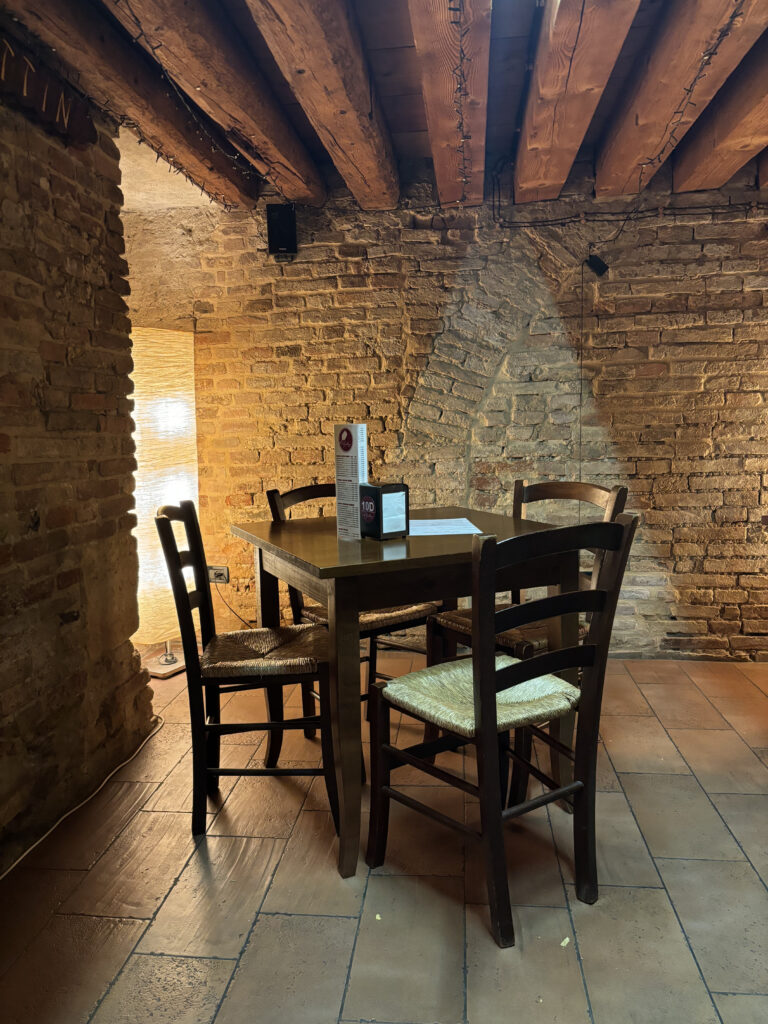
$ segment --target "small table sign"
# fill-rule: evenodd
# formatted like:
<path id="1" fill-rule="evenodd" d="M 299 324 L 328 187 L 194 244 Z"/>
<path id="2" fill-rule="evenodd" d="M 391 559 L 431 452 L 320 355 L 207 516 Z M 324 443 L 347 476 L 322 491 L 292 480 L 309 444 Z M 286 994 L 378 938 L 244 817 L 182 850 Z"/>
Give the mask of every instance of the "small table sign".
<path id="1" fill-rule="evenodd" d="M 343 424 L 334 427 L 337 522 L 337 535 L 339 540 L 360 540 L 361 533 L 360 485 L 368 482 L 367 455 L 367 429 L 365 424 Z"/>

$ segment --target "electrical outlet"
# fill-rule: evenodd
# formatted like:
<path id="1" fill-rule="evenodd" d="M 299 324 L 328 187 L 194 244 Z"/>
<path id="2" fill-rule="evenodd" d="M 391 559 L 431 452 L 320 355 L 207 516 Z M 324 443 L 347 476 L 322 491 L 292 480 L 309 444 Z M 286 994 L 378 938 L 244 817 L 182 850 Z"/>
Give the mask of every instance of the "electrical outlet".
<path id="1" fill-rule="evenodd" d="M 208 565 L 208 570 L 209 582 L 214 583 L 229 583 L 230 578 L 228 566 L 218 566 Z"/>

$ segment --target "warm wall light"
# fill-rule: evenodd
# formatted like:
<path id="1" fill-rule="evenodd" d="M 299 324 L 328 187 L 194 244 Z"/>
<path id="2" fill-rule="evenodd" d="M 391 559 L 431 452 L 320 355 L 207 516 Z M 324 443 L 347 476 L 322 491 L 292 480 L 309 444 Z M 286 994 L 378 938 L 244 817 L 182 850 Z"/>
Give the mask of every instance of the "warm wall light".
<path id="1" fill-rule="evenodd" d="M 134 410 L 137 467 L 136 488 L 137 539 L 139 562 L 139 629 L 132 639 L 137 643 L 152 644 L 178 637 L 179 630 L 167 572 L 154 521 L 156 509 L 162 504 L 176 504 L 185 499 L 197 501 L 198 485 L 194 380 L 194 334 L 187 332 L 135 328 L 132 332 L 134 369 Z"/>

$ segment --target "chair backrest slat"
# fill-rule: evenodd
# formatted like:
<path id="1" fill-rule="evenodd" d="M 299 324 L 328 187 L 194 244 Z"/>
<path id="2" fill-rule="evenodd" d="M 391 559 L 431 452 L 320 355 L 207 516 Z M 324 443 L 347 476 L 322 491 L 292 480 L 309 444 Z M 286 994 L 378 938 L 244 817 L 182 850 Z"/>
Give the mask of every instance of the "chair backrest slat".
<path id="1" fill-rule="evenodd" d="M 531 679 L 572 669 L 593 666 L 596 655 L 596 646 L 584 643 L 559 649 L 555 651 L 549 651 L 521 661 L 517 664 L 500 669 L 496 673 L 495 693 Z"/>
<path id="2" fill-rule="evenodd" d="M 521 626 L 550 619 L 564 614 L 599 611 L 605 606 L 606 592 L 593 589 L 574 591 L 549 597 L 537 601 L 531 601 L 500 610 L 495 616 L 495 630 L 496 634 Z"/>
<path id="3" fill-rule="evenodd" d="M 610 522 L 623 512 L 628 494 L 626 486 L 617 485 L 611 488 L 580 481 L 549 481 L 531 484 L 523 480 L 515 480 L 513 490 L 513 516 L 520 518 L 525 517 L 525 506 L 536 502 L 554 500 L 573 500 L 590 504 L 603 509 L 603 521 Z"/>
<path id="4" fill-rule="evenodd" d="M 215 622 L 206 559 L 195 506 L 192 501 L 182 501 L 179 506 L 163 506 L 157 510 L 155 521 L 165 557 L 178 617 L 188 677 L 199 679 L 200 670 L 197 637 L 192 611 L 197 608 L 199 615 L 201 640 L 204 648 L 215 634 Z M 187 546 L 187 550 L 181 550 L 173 528 L 174 521 L 183 524 Z M 192 567 L 194 586 L 189 589 L 182 569 Z"/>

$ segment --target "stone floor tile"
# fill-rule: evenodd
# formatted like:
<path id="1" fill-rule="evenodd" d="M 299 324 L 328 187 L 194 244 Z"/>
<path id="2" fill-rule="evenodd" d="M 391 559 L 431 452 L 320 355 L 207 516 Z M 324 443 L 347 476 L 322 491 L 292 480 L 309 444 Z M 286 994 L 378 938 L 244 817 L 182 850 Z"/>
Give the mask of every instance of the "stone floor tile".
<path id="1" fill-rule="evenodd" d="M 43 928 L 60 905 L 85 877 L 85 871 L 29 869 L 25 862 L 0 881 L 0 906 L 2 910 L 2 926 L 0 930 L 0 978 L 21 955 L 33 939 Z"/>
<path id="2" fill-rule="evenodd" d="M 264 691 L 259 689 L 248 691 L 241 691 L 233 693 L 222 712 L 222 719 L 228 724 L 268 721 Z M 222 745 L 229 744 L 245 744 L 253 747 L 260 744 L 267 737 L 265 732 L 244 732 L 229 734 L 222 737 Z"/>
<path id="3" fill-rule="evenodd" d="M 671 730 L 669 734 L 707 793 L 768 793 L 768 769 L 754 754 L 743 740 L 732 730 Z"/>
<path id="4" fill-rule="evenodd" d="M 572 915 L 594 1017 L 596 1024 L 718 1024 L 717 1015 L 666 893 L 663 889 L 646 889 L 604 886 L 594 905 L 580 903 L 569 886 Z"/>
<path id="5" fill-rule="evenodd" d="M 638 715 L 649 716 L 653 713 L 641 691 L 628 673 L 610 673 L 606 672 L 602 704 L 602 714 L 607 715 Z"/>
<path id="6" fill-rule="evenodd" d="M 715 994 L 714 999 L 722 1018 L 723 1024 L 764 1024 L 768 1019 L 768 995 L 747 995 L 731 994 L 725 995 Z"/>
<path id="7" fill-rule="evenodd" d="M 303 916 L 261 915 L 256 924 L 215 1024 L 241 1024 L 255 1020 L 278 1024 L 337 1024 L 358 922 L 352 918 Z M 258 1007 L 268 1008 L 266 1015 L 259 1012 Z"/>
<path id="8" fill-rule="evenodd" d="M 113 840 L 118 835 L 147 800 L 156 788 L 156 783 L 135 783 L 110 781 L 86 804 L 63 821 L 46 840 L 33 850 L 26 860 L 27 866 L 63 869 L 89 869 Z"/>
<path id="9" fill-rule="evenodd" d="M 86 876 L 82 883 L 62 906 L 62 912 L 114 917 L 151 918 L 180 873 L 194 846 L 190 829 L 191 815 L 140 811 Z"/>
<path id="10" fill-rule="evenodd" d="M 625 660 L 623 664 L 637 684 L 650 683 L 686 683 L 690 681 L 681 661 L 675 660 L 653 659 L 644 659 L 640 660 Z"/>
<path id="11" fill-rule="evenodd" d="M 609 885 L 644 886 L 656 887 L 661 885 L 660 879 L 623 793 L 601 793 L 596 794 L 596 840 L 598 880 L 600 886 Z M 550 817 L 564 877 L 567 882 L 574 881 L 573 852 L 573 817 L 557 807 L 550 807 Z"/>
<path id="12" fill-rule="evenodd" d="M 748 681 L 745 682 L 745 675 L 736 664 L 724 662 L 707 662 L 685 661 L 684 667 L 687 674 L 707 697 L 723 697 L 756 692 L 756 687 Z"/>
<path id="13" fill-rule="evenodd" d="M 615 770 L 619 773 L 626 772 L 689 774 L 689 770 L 661 725 L 654 717 L 630 716 L 602 716 L 600 727 L 601 735 Z"/>
<path id="14" fill-rule="evenodd" d="M 722 729 L 726 728 L 726 722 L 709 701 L 693 683 L 655 683 L 640 685 L 640 689 L 664 727 L 668 729 L 675 728 Z"/>
<path id="15" fill-rule="evenodd" d="M 668 776 L 629 774 L 621 777 L 626 794 L 653 857 L 684 858 L 704 856 L 710 859 L 743 860 L 744 856 L 709 799 L 693 776 Z"/>
<path id="16" fill-rule="evenodd" d="M 590 1018 L 569 917 L 567 910 L 547 907 L 514 907 L 515 947 L 501 950 L 490 934 L 487 908 L 469 905 L 466 909 L 467 957 L 467 1024 L 488 1024 L 511 1020 L 557 1024 L 588 1024 Z"/>
<path id="17" fill-rule="evenodd" d="M 764 693 L 768 694 L 768 663 L 739 663 L 738 668 L 750 681 Z"/>
<path id="18" fill-rule="evenodd" d="M 120 782 L 126 781 L 139 782 L 162 782 L 191 747 L 190 726 L 172 723 L 163 725 L 155 735 L 151 737 L 139 753 L 113 776 L 113 781 Z"/>
<path id="19" fill-rule="evenodd" d="M 208 830 L 209 835 L 233 835 L 266 838 L 288 838 L 304 802 L 312 777 L 308 776 L 245 776 L 240 778 Z M 291 767 L 290 763 L 281 761 L 281 767 Z"/>
<path id="20" fill-rule="evenodd" d="M 393 800 L 390 804 L 388 841 L 384 864 L 375 870 L 375 874 L 436 875 L 461 875 L 464 868 L 464 840 L 461 834 Z M 462 823 L 464 815 L 464 793 L 450 786 L 413 787 L 397 785 L 397 790 Z M 368 821 L 364 821 L 362 838 L 364 848 L 367 841 Z"/>
<path id="21" fill-rule="evenodd" d="M 199 844 L 141 941 L 137 951 L 184 956 L 233 958 L 240 954 L 285 847 L 284 840 L 206 836 Z"/>
<path id="22" fill-rule="evenodd" d="M 104 999 L 93 1019 L 93 1024 L 207 1024 L 212 1021 L 236 963 L 230 960 L 133 955 Z"/>
<path id="23" fill-rule="evenodd" d="M 2 1024 L 85 1024 L 94 1008 L 131 952 L 145 925 L 144 921 L 109 919 L 76 915 L 54 915 L 2 981 Z"/>
<path id="24" fill-rule="evenodd" d="M 749 863 L 699 860 L 674 860 L 658 859 L 657 864 L 710 989 L 719 992 L 768 993 L 768 893 Z"/>
<path id="25" fill-rule="evenodd" d="M 191 749 L 174 768 L 163 783 L 157 788 L 145 805 L 145 810 L 187 812 L 191 813 L 193 788 L 192 783 L 192 754 Z M 253 745 L 233 744 L 222 745 L 220 765 L 224 768 L 245 768 L 259 748 Z M 239 776 L 220 776 L 218 794 L 208 797 L 207 804 L 209 812 L 215 813 L 220 809 L 237 781 Z"/>
<path id="26" fill-rule="evenodd" d="M 768 747 L 763 747 L 761 748 L 753 748 L 755 753 L 760 759 L 764 764 L 768 765 Z"/>
<path id="27" fill-rule="evenodd" d="M 599 741 L 598 745 L 596 791 L 620 791 L 621 787 L 616 774 L 611 763 L 603 742 Z"/>
<path id="28" fill-rule="evenodd" d="M 337 840 L 330 811 L 305 811 L 300 812 L 264 903 L 263 911 L 274 913 L 343 916 L 357 916 L 361 908 L 366 876 L 362 863 L 356 875 L 343 880 L 338 873 L 338 853 Z M 363 844 L 367 827 L 361 830 Z"/>
<path id="29" fill-rule="evenodd" d="M 513 904 L 564 907 L 566 903 L 560 868 L 546 809 L 539 808 L 505 825 L 504 830 L 510 899 Z M 479 843 L 466 841 L 465 894 L 464 899 L 467 904 L 487 904 L 487 887 L 483 851 Z M 480 818 L 479 805 L 471 802 L 466 809 L 466 822 L 474 828 L 479 828 Z"/>
<path id="30" fill-rule="evenodd" d="M 768 885 L 768 795 L 754 795 L 739 794 L 735 795 L 715 795 L 712 800 L 736 839 L 764 882 Z"/>
<path id="31" fill-rule="evenodd" d="M 461 1024 L 464 1017 L 464 916 L 462 879 L 447 877 L 370 876 L 342 1016 L 346 1018 L 393 1022 Z"/>
<path id="32" fill-rule="evenodd" d="M 153 692 L 152 704 L 155 714 L 160 714 L 166 706 L 172 702 L 180 693 L 187 693 L 187 681 L 185 673 L 179 673 L 166 679 L 151 678 L 149 684 Z"/>
<path id="33" fill-rule="evenodd" d="M 768 746 L 768 696 L 761 693 L 750 693 L 750 694 L 719 698 L 713 697 L 712 702 L 723 717 L 750 747 L 757 748 Z"/>

